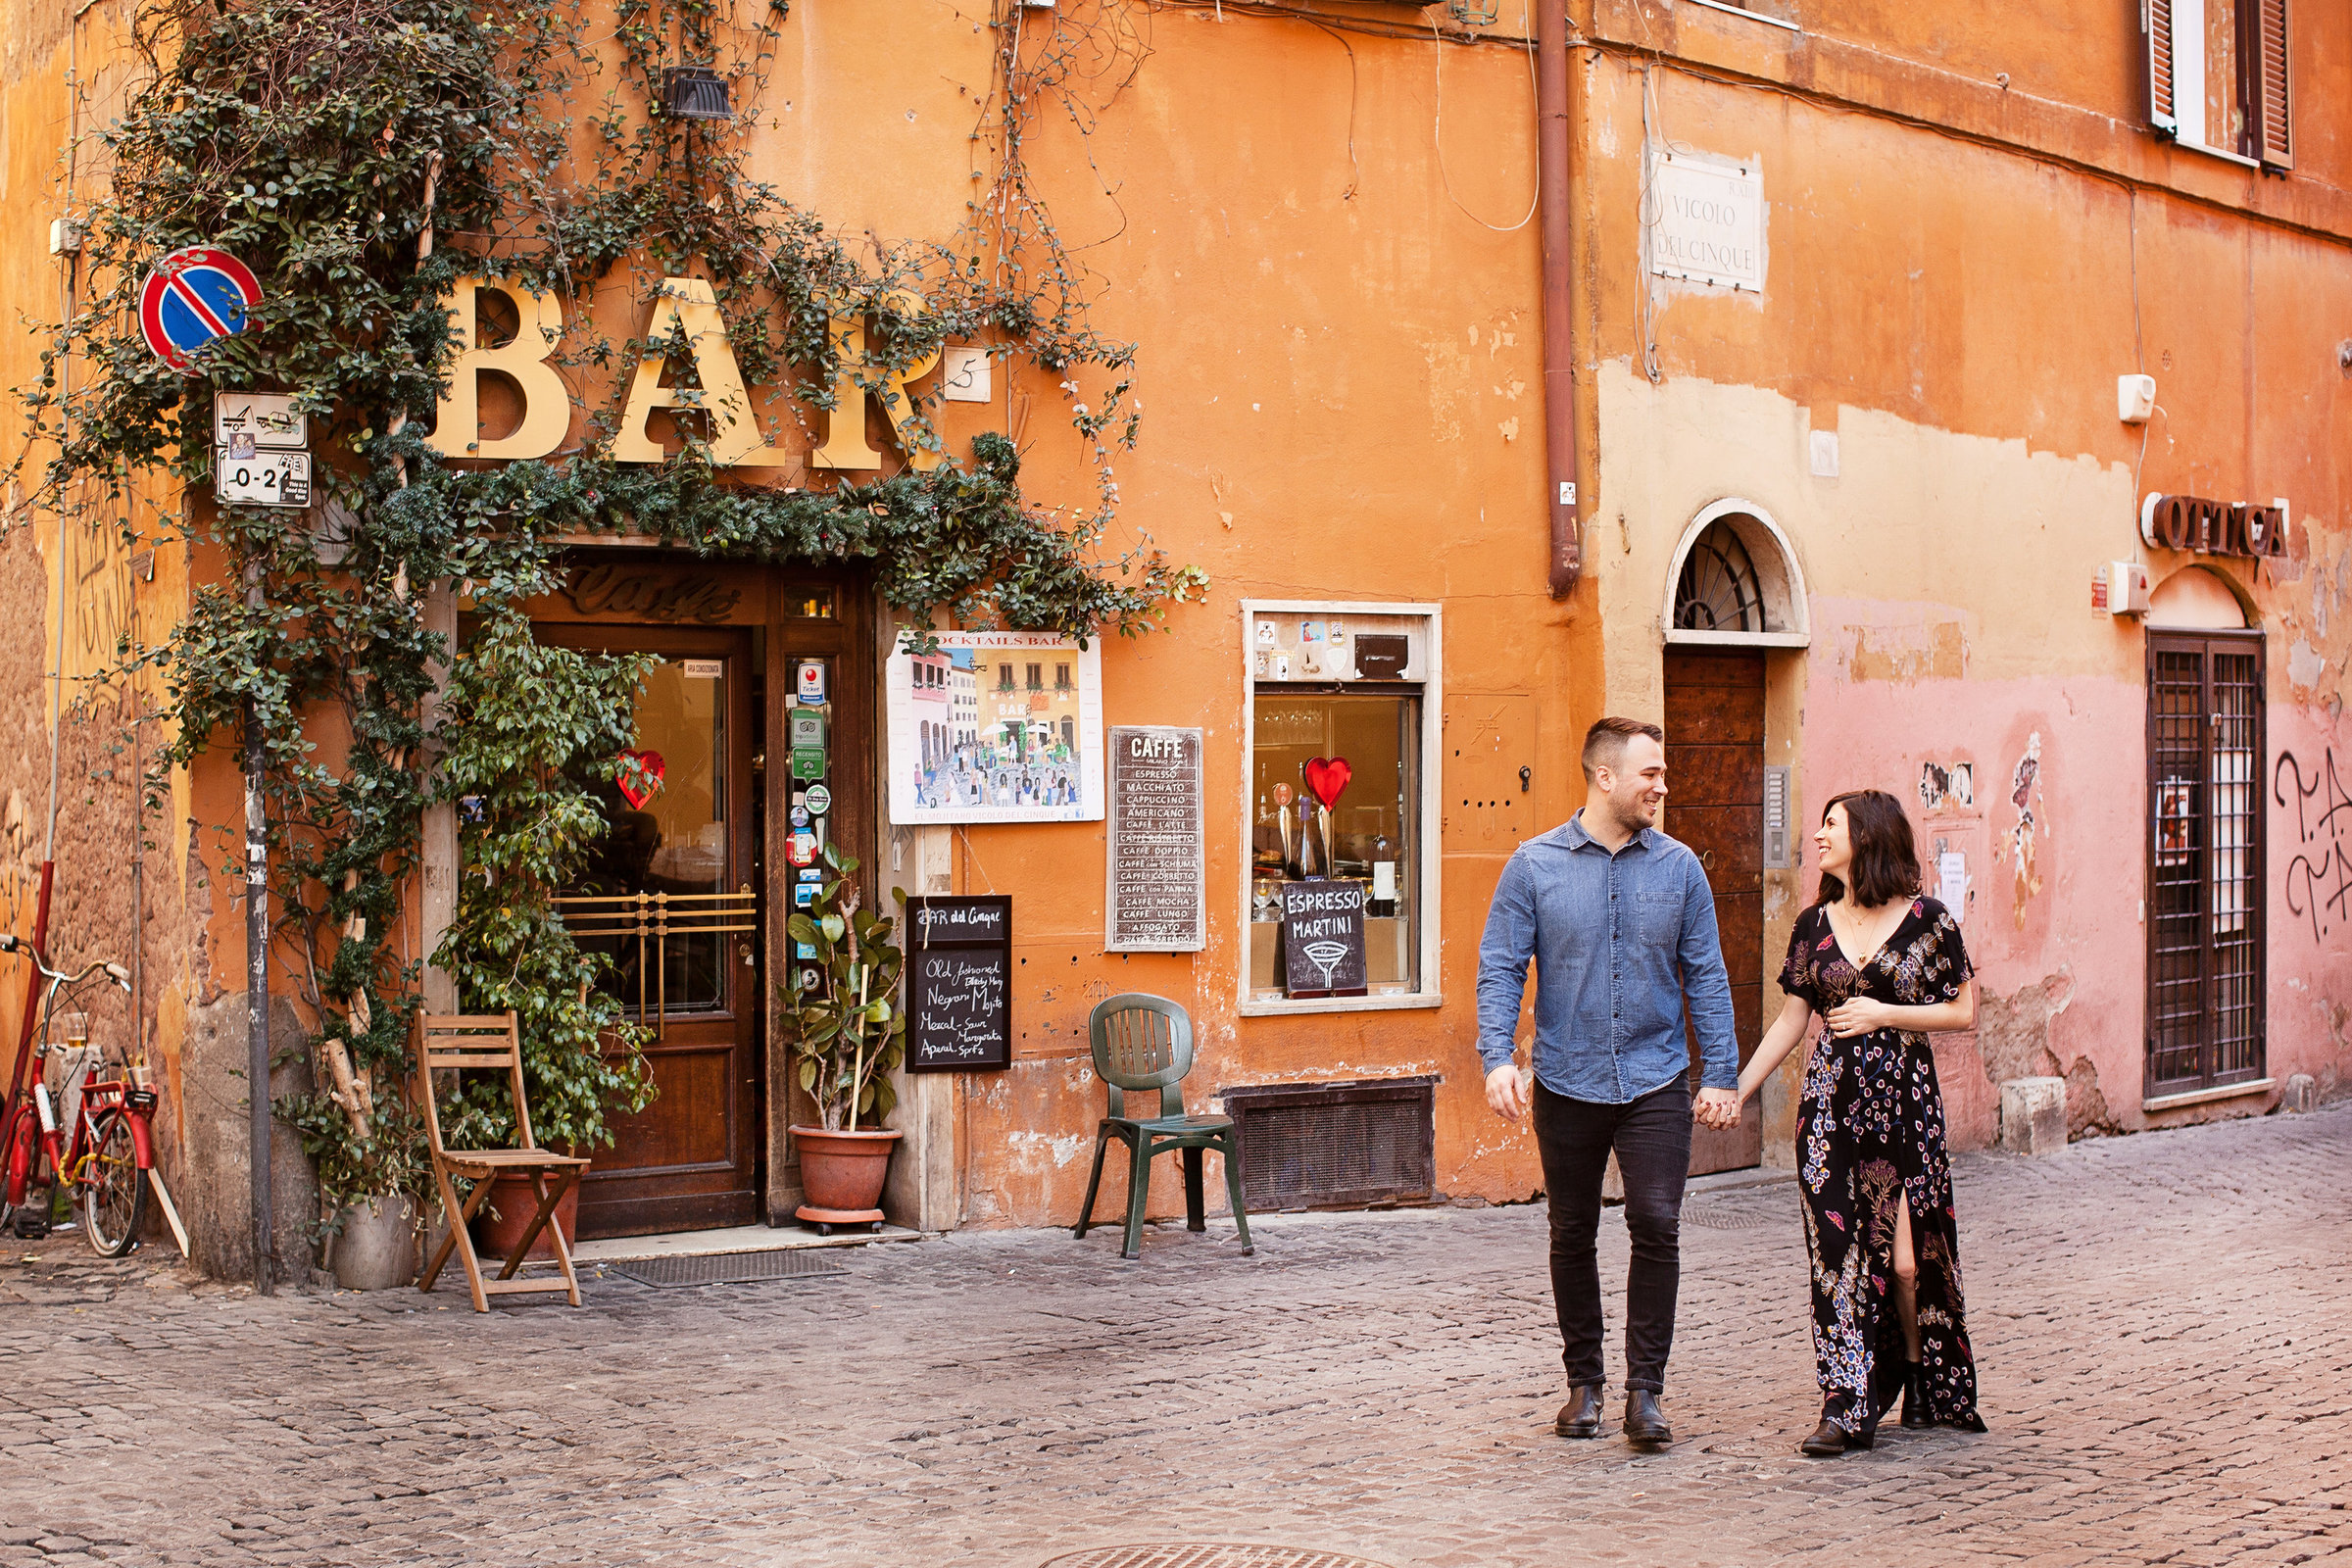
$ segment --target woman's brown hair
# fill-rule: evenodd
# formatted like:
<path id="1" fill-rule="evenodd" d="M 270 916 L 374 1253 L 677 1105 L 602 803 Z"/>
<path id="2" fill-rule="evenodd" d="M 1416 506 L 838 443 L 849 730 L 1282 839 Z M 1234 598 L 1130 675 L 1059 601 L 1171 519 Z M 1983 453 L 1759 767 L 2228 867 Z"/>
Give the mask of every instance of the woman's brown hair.
<path id="1" fill-rule="evenodd" d="M 1835 796 L 1825 807 L 1822 819 L 1826 822 L 1830 809 L 1844 807 L 1851 854 L 1849 864 L 1857 904 L 1874 908 L 1898 899 L 1911 899 L 1919 894 L 1922 875 L 1912 828 L 1899 799 L 1880 790 L 1857 790 Z M 1845 883 L 1825 870 L 1821 876 L 1816 904 L 1837 903 L 1846 895 Z"/>

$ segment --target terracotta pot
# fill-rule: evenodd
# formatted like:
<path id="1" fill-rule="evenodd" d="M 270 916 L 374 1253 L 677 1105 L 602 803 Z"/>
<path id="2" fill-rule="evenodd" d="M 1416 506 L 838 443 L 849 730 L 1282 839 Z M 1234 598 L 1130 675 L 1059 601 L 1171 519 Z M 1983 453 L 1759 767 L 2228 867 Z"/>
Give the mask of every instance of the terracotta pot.
<path id="1" fill-rule="evenodd" d="M 471 1227 L 476 1249 L 483 1258 L 506 1259 L 539 1205 L 529 1176 L 504 1172 L 495 1178 L 486 1209 L 477 1213 Z M 556 1250 L 549 1229 L 560 1225 L 568 1244 L 576 1239 L 579 1185 L 575 1182 L 558 1204 L 548 1228 L 543 1228 L 526 1256 L 532 1258 L 555 1258 Z"/>
<path id="2" fill-rule="evenodd" d="M 804 1220 L 844 1223 L 881 1220 L 880 1200 L 892 1152 L 902 1133 L 896 1130 L 829 1131 L 818 1127 L 795 1126 L 791 1130 L 797 1146 L 807 1201 L 797 1213 Z"/>

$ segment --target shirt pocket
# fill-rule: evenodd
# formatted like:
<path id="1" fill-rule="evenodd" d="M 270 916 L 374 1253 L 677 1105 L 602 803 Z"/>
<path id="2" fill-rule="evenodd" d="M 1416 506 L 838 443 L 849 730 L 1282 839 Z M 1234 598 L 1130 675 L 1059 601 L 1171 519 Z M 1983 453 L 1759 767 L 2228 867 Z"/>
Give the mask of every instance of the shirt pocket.
<path id="1" fill-rule="evenodd" d="M 1637 902 L 1637 930 L 1642 941 L 1646 945 L 1671 949 L 1679 944 L 1682 921 L 1682 900 L 1679 895 L 1667 893 L 1645 893 L 1639 896 Z"/>

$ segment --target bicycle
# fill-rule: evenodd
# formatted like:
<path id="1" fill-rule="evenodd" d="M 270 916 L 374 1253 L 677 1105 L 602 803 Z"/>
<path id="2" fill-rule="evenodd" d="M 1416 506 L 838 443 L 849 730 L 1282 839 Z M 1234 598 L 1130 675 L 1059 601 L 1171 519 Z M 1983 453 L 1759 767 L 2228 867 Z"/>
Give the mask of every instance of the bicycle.
<path id="1" fill-rule="evenodd" d="M 69 995 L 100 973 L 128 994 L 130 974 L 122 964 L 98 959 L 72 975 L 50 967 L 37 949 L 13 934 L 0 934 L 0 954 L 25 954 L 46 985 L 40 1003 L 41 1027 L 32 1048 L 19 1056 L 6 1099 L 0 1102 L 0 1224 L 26 1238 L 44 1235 L 59 1184 L 75 1193 L 85 1239 L 102 1257 L 122 1257 L 135 1244 L 145 1213 L 147 1175 L 153 1164 L 152 1116 L 158 1099 L 152 1089 L 132 1082 L 126 1065 L 118 1077 L 94 1078 L 99 1063 L 87 1064 L 69 1129 L 63 1127 L 39 1066 L 54 1050 L 87 1050 L 87 1039 L 69 1040 L 63 1049 L 48 1043 L 60 992 Z M 26 1203 L 27 1193 L 45 1164 L 48 1177 L 37 1215 Z M 24 1081 L 30 1068 L 33 1082 L 27 1096 Z"/>

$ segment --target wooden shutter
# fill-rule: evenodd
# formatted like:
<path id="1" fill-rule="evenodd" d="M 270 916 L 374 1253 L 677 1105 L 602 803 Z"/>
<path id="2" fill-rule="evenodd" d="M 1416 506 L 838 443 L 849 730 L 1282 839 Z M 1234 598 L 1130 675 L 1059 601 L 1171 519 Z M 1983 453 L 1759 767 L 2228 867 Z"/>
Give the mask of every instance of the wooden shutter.
<path id="1" fill-rule="evenodd" d="M 2289 83 L 2287 0 L 2239 0 L 2255 7 L 2255 57 L 2250 95 L 2259 111 L 2253 117 L 2258 133 L 2260 161 L 2267 167 L 2285 169 L 2293 168 Z"/>
<path id="2" fill-rule="evenodd" d="M 2161 132 L 2178 133 L 2178 123 L 2175 103 L 2173 0 L 2143 0 L 2142 11 L 2143 28 L 2148 41 L 2149 112 L 2152 125 Z"/>

